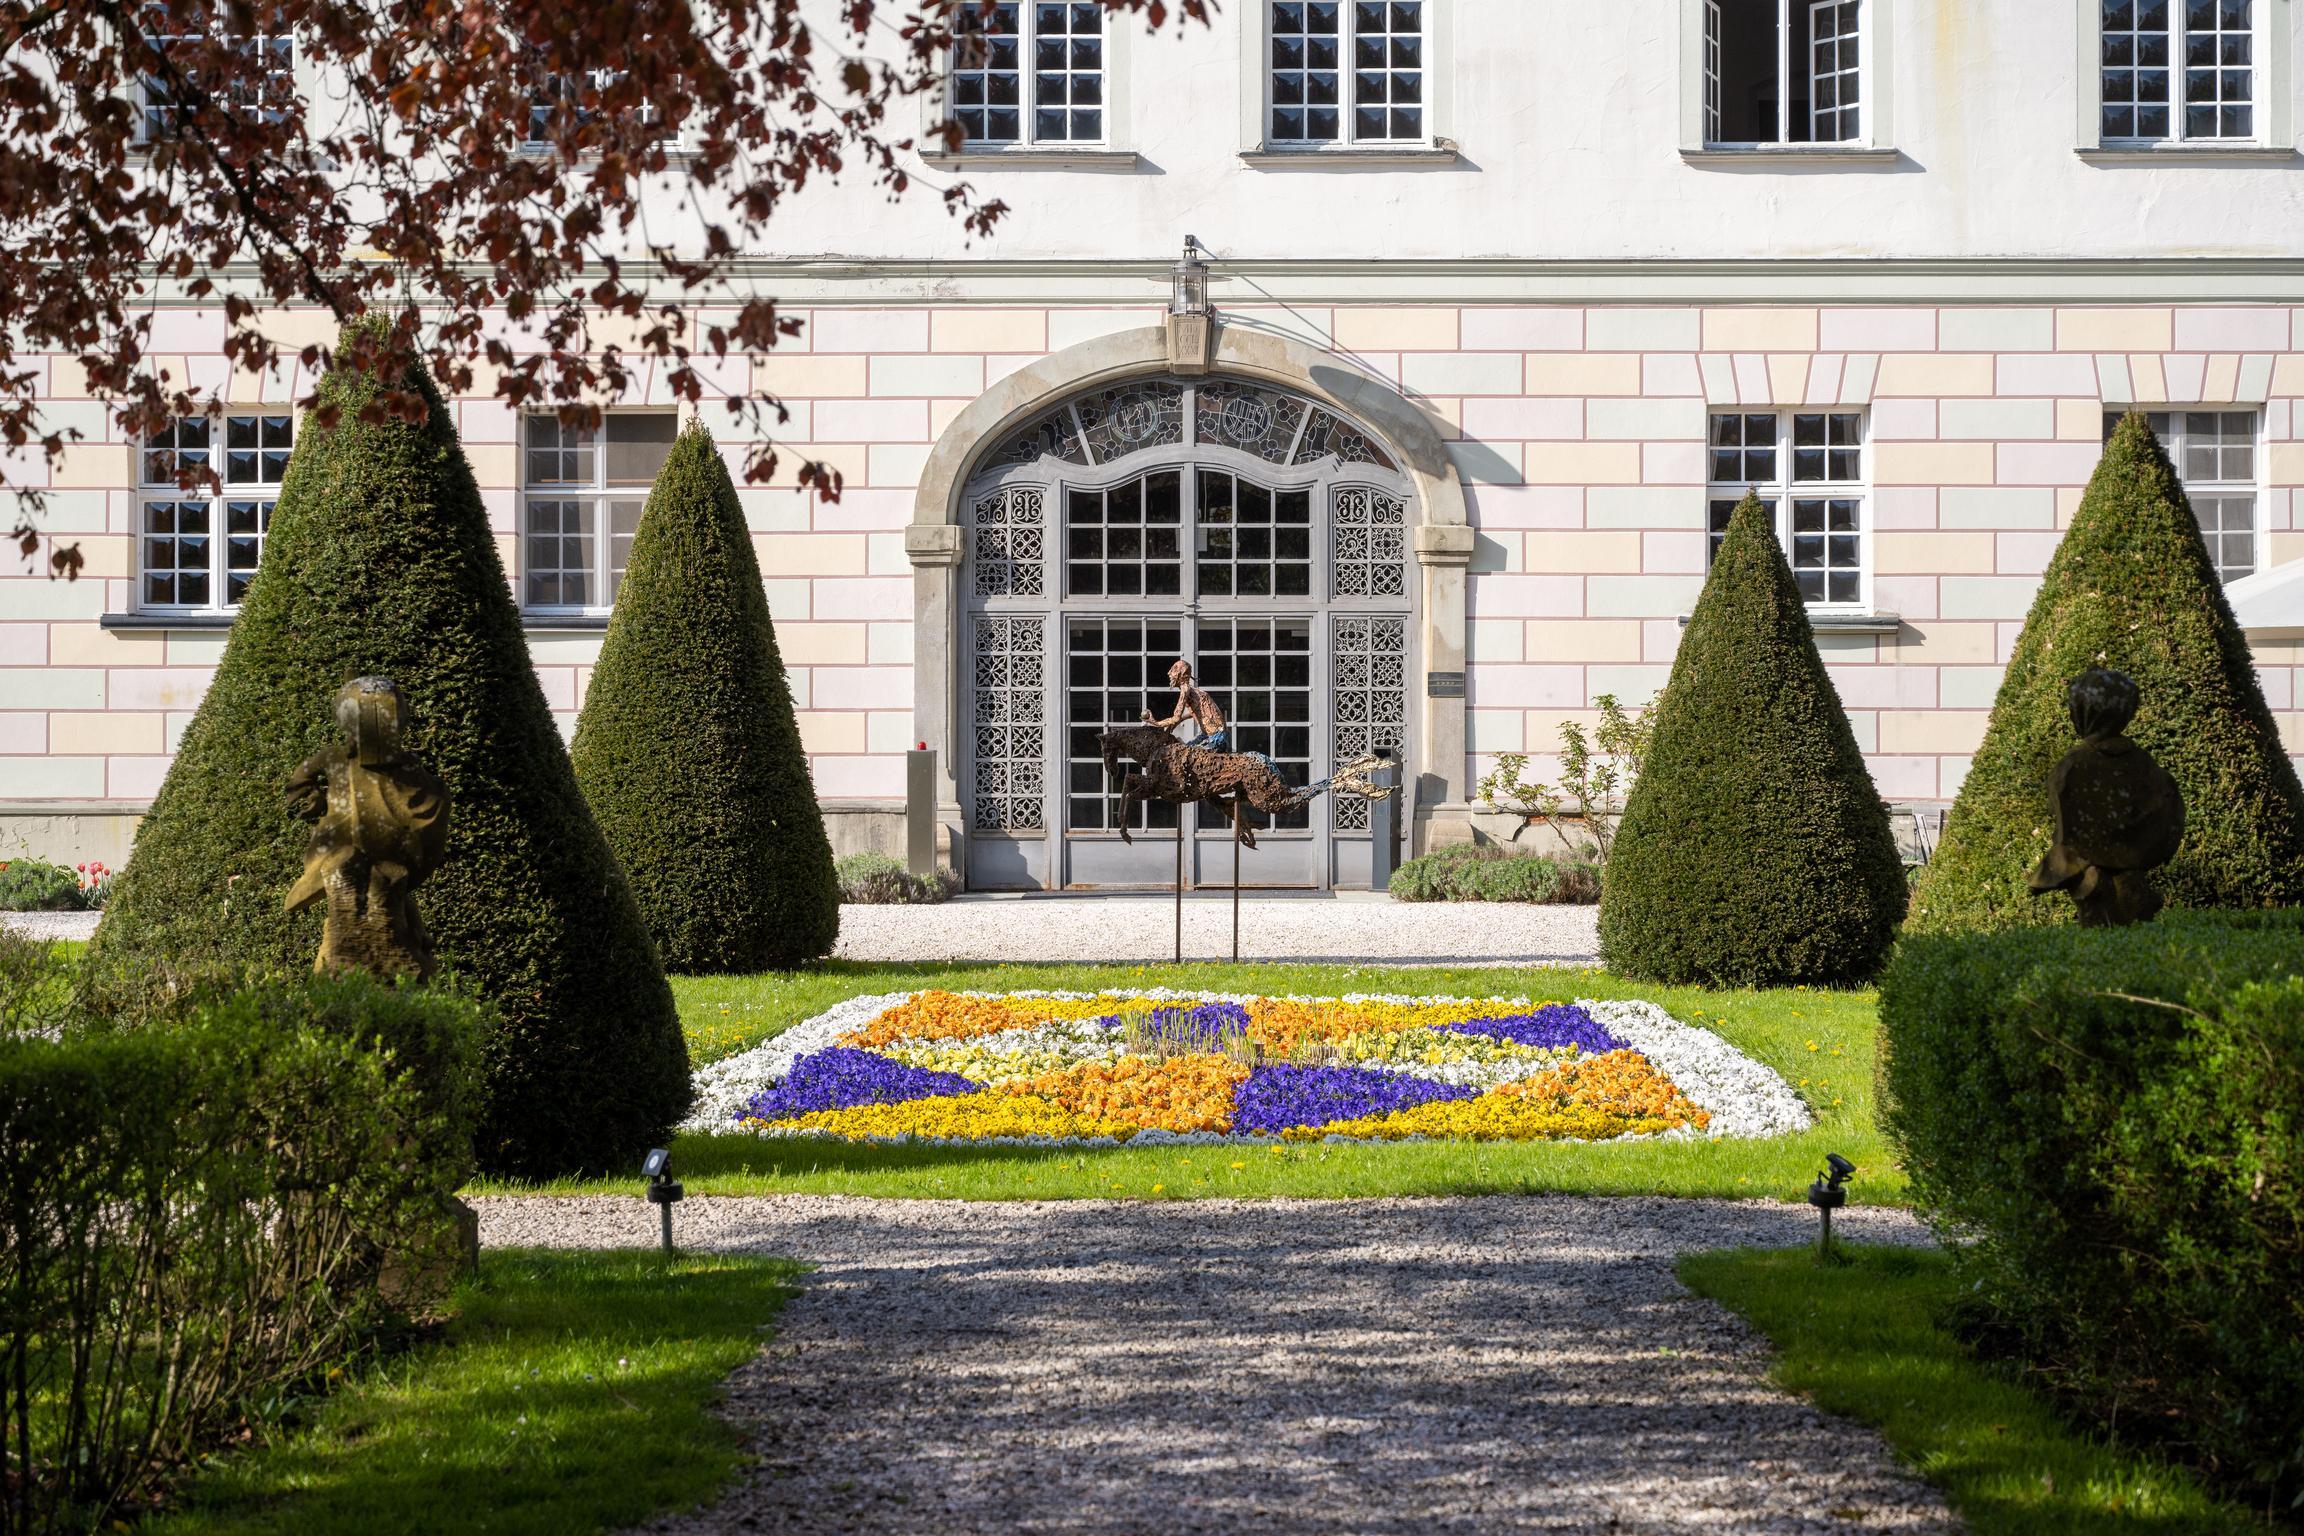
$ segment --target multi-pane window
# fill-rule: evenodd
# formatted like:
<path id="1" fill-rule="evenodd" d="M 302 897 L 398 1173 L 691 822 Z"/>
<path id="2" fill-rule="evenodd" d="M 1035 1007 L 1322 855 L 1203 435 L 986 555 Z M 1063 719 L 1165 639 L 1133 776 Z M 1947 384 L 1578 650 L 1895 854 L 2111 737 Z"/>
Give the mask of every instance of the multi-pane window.
<path id="1" fill-rule="evenodd" d="M 142 75 L 140 135 L 148 143 L 177 138 L 193 93 L 214 95 L 230 110 L 269 123 L 296 109 L 295 52 L 292 34 L 282 31 L 224 35 L 157 32 L 146 37 L 152 60 Z M 212 41 L 220 41 L 235 60 L 226 79 L 204 80 L 191 54 Z M 170 25 L 165 10 L 154 10 L 146 14 L 164 28 Z"/>
<path id="2" fill-rule="evenodd" d="M 1272 756 L 1288 784 L 1310 782 L 1312 751 L 1312 622 L 1311 618 L 1254 619 L 1202 619 L 1196 628 L 1198 681 L 1216 697 L 1225 701 L 1231 748 Z M 1281 829 L 1303 829 L 1310 825 L 1309 806 L 1272 816 L 1271 825 Z"/>
<path id="3" fill-rule="evenodd" d="M 2102 0 L 2101 130 L 2105 139 L 2116 141 L 2246 140 L 2255 137 L 2253 64 L 2254 20 L 2252 0 Z"/>
<path id="4" fill-rule="evenodd" d="M 1270 489 L 1224 469 L 1198 470 L 1198 524 L 1196 532 L 1196 573 L 1200 594 L 1215 597 L 1307 596 L 1312 589 L 1311 491 L 1301 488 Z"/>
<path id="5" fill-rule="evenodd" d="M 677 420 L 668 413 L 610 415 L 598 432 L 563 426 L 556 418 L 539 416 L 528 419 L 524 474 L 523 594 L 527 606 L 538 608 L 603 608 L 612 605 L 629 560 L 630 546 L 650 488 L 677 435 Z"/>
<path id="6" fill-rule="evenodd" d="M 1173 701 L 1176 692 L 1167 682 L 1168 667 L 1186 652 L 1183 623 L 1175 618 L 1117 619 L 1070 617 L 1066 622 L 1065 679 L 1068 803 L 1065 826 L 1076 831 L 1117 831 L 1119 798 L 1112 788 L 1101 754 L 1100 733 L 1112 724 L 1134 722 L 1150 701 Z M 1176 828 L 1179 808 L 1173 803 L 1148 798 L 1135 803 L 1129 825 L 1132 831 Z"/>
<path id="7" fill-rule="evenodd" d="M 1270 0 L 1270 139 L 1276 144 L 1415 143 L 1427 138 L 1424 98 L 1425 0 Z"/>
<path id="8" fill-rule="evenodd" d="M 228 609 L 240 603 L 259 565 L 264 537 L 292 449 L 294 419 L 291 414 L 243 413 L 221 418 L 182 418 L 144 441 L 139 473 L 140 593 L 144 607 L 175 609 Z M 221 486 L 205 483 L 212 473 Z"/>
<path id="9" fill-rule="evenodd" d="M 1094 0 L 1044 0 L 1040 3 L 1000 3 L 986 13 L 971 7 L 957 15 L 951 80 L 952 114 L 968 143 L 981 145 L 1098 143 L 1104 139 L 1104 8 Z"/>
<path id="10" fill-rule="evenodd" d="M 1075 597 L 1127 596 L 1174 596 L 1182 590 L 1182 472 L 1169 468 L 1105 489 L 1069 488 L 1066 493 L 1066 546 L 1068 592 Z"/>
<path id="11" fill-rule="evenodd" d="M 1723 412 L 1712 415 L 1708 453 L 1708 560 L 1724 538 L 1733 509 L 1747 491 L 1757 493 L 1768 507 L 1775 532 L 1788 557 L 1801 592 L 1808 602 L 1850 606 L 1863 602 L 1865 496 L 1863 468 L 1863 424 L 1860 412 Z"/>
<path id="12" fill-rule="evenodd" d="M 2245 410 L 2147 411 L 2147 420 L 2172 461 L 2200 526 L 2210 559 L 2227 582 L 2251 575 L 2257 568 L 2256 412 Z M 2121 418 L 2120 412 L 2105 412 L 2104 430 L 2107 440 Z"/>
<path id="13" fill-rule="evenodd" d="M 1705 0 L 1703 62 L 1704 118 L 1706 143 L 1726 145 L 1830 144 L 1861 141 L 1864 129 L 1862 112 L 1864 52 L 1862 0 Z"/>

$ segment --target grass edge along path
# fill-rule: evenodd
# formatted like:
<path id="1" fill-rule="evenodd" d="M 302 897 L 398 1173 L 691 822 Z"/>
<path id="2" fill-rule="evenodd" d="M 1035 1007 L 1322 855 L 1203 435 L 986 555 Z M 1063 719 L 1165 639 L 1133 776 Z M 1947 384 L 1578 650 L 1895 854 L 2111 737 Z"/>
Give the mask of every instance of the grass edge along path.
<path id="1" fill-rule="evenodd" d="M 1875 1426 L 1903 1460 L 1941 1489 L 1974 1536 L 2143 1536 L 2205 1536 L 2262 1528 L 2247 1512 L 2217 1499 L 2189 1474 L 2141 1453 L 2096 1442 L 2065 1422 L 2047 1402 L 1966 1351 L 1939 1320 L 1958 1287 L 1951 1256 L 1922 1250 L 1844 1244 L 1846 1264 L 1820 1265 L 1811 1249 L 1715 1251 L 1682 1256 L 1675 1272 L 1690 1289 L 1731 1309 L 1769 1338 L 1776 1352 L 1770 1379 L 1832 1413 Z"/>
<path id="2" fill-rule="evenodd" d="M 672 1144 L 676 1174 L 694 1196 L 798 1194 L 967 1199 L 1372 1197 L 1550 1193 L 1798 1199 L 1831 1151 L 1848 1156 L 1862 1170 L 1850 1193 L 1858 1203 L 1902 1204 L 1905 1183 L 1872 1119 L 1876 1001 L 1870 991 L 1710 990 L 1639 985 L 1590 969 L 1200 963 L 1183 965 L 878 964 L 835 962 L 801 972 L 673 979 L 693 1058 L 706 1063 L 747 1048 L 851 996 L 927 989 L 1133 991 L 1146 988 L 1334 996 L 1347 993 L 1652 1000 L 1681 1020 L 1707 1027 L 1784 1075 L 1817 1114 L 1814 1130 L 1764 1141 L 1328 1144 L 1087 1149 L 865 1145 L 731 1133 L 681 1136 Z M 631 1177 L 531 1185 L 488 1182 L 475 1193 L 638 1193 L 637 1169 Z"/>
<path id="3" fill-rule="evenodd" d="M 802 1265 L 757 1256 L 486 1249 L 480 1277 L 458 1288 L 439 1336 L 366 1366 L 313 1406 L 303 1422 L 206 1464 L 185 1483 L 176 1506 L 135 1528 L 141 1536 L 360 1536 L 381 1531 L 424 1531 L 433 1536 L 569 1536 L 620 1529 L 711 1497 L 739 1467 L 744 1452 L 737 1430 L 712 1411 L 728 1375 L 759 1351 Z"/>

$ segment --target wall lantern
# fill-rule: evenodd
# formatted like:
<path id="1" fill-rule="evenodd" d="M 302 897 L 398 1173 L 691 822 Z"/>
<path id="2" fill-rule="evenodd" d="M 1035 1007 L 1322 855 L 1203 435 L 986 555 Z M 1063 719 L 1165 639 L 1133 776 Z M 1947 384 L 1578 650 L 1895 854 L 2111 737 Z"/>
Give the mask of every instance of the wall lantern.
<path id="1" fill-rule="evenodd" d="M 1202 258 L 1206 253 L 1195 237 L 1187 234 L 1181 258 L 1171 267 L 1171 297 L 1166 323 L 1170 364 L 1177 372 L 1188 375 L 1206 373 L 1212 362 L 1216 320 L 1209 297 L 1210 267 Z"/>

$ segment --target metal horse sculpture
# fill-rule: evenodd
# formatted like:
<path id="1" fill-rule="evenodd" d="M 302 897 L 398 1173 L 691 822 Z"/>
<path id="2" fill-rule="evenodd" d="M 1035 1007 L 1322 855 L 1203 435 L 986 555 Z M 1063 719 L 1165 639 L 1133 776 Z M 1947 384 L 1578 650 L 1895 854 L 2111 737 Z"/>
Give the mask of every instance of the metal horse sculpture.
<path id="1" fill-rule="evenodd" d="M 1134 800 L 1157 799 L 1176 803 L 1201 802 L 1229 816 L 1244 847 L 1258 846 L 1244 815 L 1248 807 L 1273 817 L 1298 809 L 1324 792 L 1344 789 L 1374 801 L 1393 794 L 1392 787 L 1377 788 L 1371 776 L 1380 759 L 1368 754 L 1344 764 L 1328 779 L 1299 789 L 1289 786 L 1268 761 L 1254 754 L 1209 750 L 1178 741 L 1168 730 L 1156 725 L 1122 725 L 1101 733 L 1100 746 L 1108 777 L 1121 774 L 1123 757 L 1141 766 L 1142 771 L 1125 775 L 1119 821 L 1123 842 L 1132 842 L 1127 829 Z"/>

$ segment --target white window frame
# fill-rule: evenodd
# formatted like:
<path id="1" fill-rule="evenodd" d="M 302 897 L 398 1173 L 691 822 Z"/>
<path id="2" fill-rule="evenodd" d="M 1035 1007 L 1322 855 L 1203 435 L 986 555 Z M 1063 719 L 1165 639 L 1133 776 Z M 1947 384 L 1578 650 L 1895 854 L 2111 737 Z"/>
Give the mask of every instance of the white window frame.
<path id="1" fill-rule="evenodd" d="M 2250 14 L 2254 30 L 2252 69 L 2253 134 L 2247 137 L 2182 137 L 2178 131 L 2165 138 L 2107 137 L 2103 131 L 2104 30 L 2101 0 L 2076 0 L 2076 143 L 2082 156 L 2100 156 L 2107 162 L 2158 157 L 2238 158 L 2283 162 L 2292 161 L 2292 4 L 2287 0 L 2255 0 Z M 2171 130 L 2182 130 L 2182 0 L 2171 0 Z"/>
<path id="2" fill-rule="evenodd" d="M 2249 538 L 2251 565 L 2246 572 L 2227 571 L 2221 560 L 2221 548 L 2210 550 L 2211 560 L 2226 585 L 2266 571 L 2269 542 L 2268 510 L 2271 499 L 2265 487 L 2265 411 L 2261 405 L 2228 402 L 2219 404 L 2171 405 L 2108 405 L 2104 413 L 2105 438 L 2127 411 L 2169 418 L 2170 431 L 2154 430 L 2170 459 L 2189 503 L 2195 495 L 2227 497 L 2244 494 L 2250 498 Z M 2197 414 L 2248 416 L 2249 473 L 2242 479 L 2197 479 L 2187 473 L 2191 434 L 2186 417 Z"/>
<path id="3" fill-rule="evenodd" d="M 1038 70 L 1034 67 L 1040 38 L 1038 4 L 1033 0 L 1016 0 L 1018 21 L 1019 133 L 1016 139 L 963 138 L 960 152 L 968 155 L 1047 154 L 1108 149 L 1115 141 L 1120 46 L 1128 29 L 1113 27 L 1101 5 L 1097 4 L 1100 43 L 1099 92 L 1100 133 L 1094 138 L 1043 138 L 1037 134 Z M 935 120 L 957 122 L 962 107 L 959 101 L 959 77 L 968 71 L 960 56 L 961 45 L 957 41 L 945 61 L 942 96 L 934 105 Z"/>
<path id="4" fill-rule="evenodd" d="M 243 570 L 251 580 L 259 566 L 272 512 L 277 503 L 297 425 L 295 412 L 285 406 L 271 409 L 230 411 L 219 417 L 184 418 L 170 425 L 165 442 L 158 434 L 137 445 L 136 539 L 135 610 L 144 612 L 230 615 L 241 603 L 229 595 L 232 573 Z M 202 601 L 150 599 L 147 581 L 159 543 L 180 538 L 173 527 L 164 533 L 153 528 L 153 515 L 161 506 L 200 507 L 206 520 L 204 561 L 209 591 Z M 234 474 L 233 428 L 246 423 L 255 434 L 249 473 Z M 222 484 L 212 488 L 196 478 L 187 484 L 177 477 L 178 453 L 195 453 L 194 468 L 213 469 Z M 207 444 L 183 450 L 177 438 L 184 428 L 196 425 L 207 428 Z M 234 540 L 254 538 L 254 558 L 244 563 L 233 561 Z M 235 511 L 254 509 L 254 534 L 232 529 Z M 178 572 L 187 568 L 178 562 L 167 569 Z"/>
<path id="5" fill-rule="evenodd" d="M 1723 21 L 1719 0 L 1695 0 L 1691 28 L 1696 54 L 1693 76 L 1698 135 L 1695 146 L 1707 151 L 1830 152 L 1865 148 L 1879 142 L 1878 123 L 1884 96 L 1881 84 L 1887 76 L 1880 57 L 1878 11 L 1885 0 L 1858 0 L 1856 39 L 1860 64 L 1856 72 L 1858 132 L 1848 139 L 1794 139 L 1793 93 L 1781 87 L 1799 68 L 1808 74 L 1810 131 L 1819 112 L 1814 103 L 1815 64 L 1813 35 L 1806 59 L 1794 58 L 1792 20 L 1803 9 L 1811 17 L 1839 6 L 1845 0 L 1777 0 L 1777 125 L 1775 138 L 1764 140 L 1728 140 L 1723 138 L 1721 51 Z"/>
<path id="6" fill-rule="evenodd" d="M 1771 508 L 1774 533 L 1797 577 L 1800 568 L 1795 557 L 1794 501 L 1855 501 L 1857 550 L 1855 596 L 1835 599 L 1828 595 L 1805 600 L 1811 612 L 1872 613 L 1875 544 L 1874 503 L 1870 482 L 1871 448 L 1868 411 L 1831 406 L 1819 409 L 1766 407 L 1753 409 L 1712 409 L 1706 414 L 1705 563 L 1708 572 L 1714 550 L 1712 524 L 1714 503 L 1740 501 L 1747 491 L 1756 491 Z M 1767 479 L 1730 480 L 1713 478 L 1714 422 L 1721 417 L 1772 419 L 1773 474 Z M 1823 417 L 1828 425 L 1836 418 L 1853 418 L 1856 462 L 1854 477 L 1795 479 L 1796 420 L 1803 417 Z"/>
<path id="7" fill-rule="evenodd" d="M 1342 0 L 1345 24 L 1340 65 L 1339 138 L 1335 140 L 1283 140 L 1273 137 L 1272 0 L 1250 0 L 1242 15 L 1241 154 L 1260 164 L 1313 161 L 1325 157 L 1412 162 L 1454 160 L 1458 149 L 1445 132 L 1452 102 L 1454 13 L 1455 0 L 1422 0 L 1422 134 L 1414 138 L 1358 139 L 1351 135 L 1355 87 L 1351 78 L 1351 0 Z"/>
<path id="8" fill-rule="evenodd" d="M 2168 133 L 2160 135 L 2131 134 L 2114 135 L 2104 131 L 2103 115 L 2109 105 L 2101 100 L 2104 73 L 2116 67 L 2103 57 L 2110 38 L 2102 26 L 2101 4 L 2098 8 L 2098 53 L 2097 57 L 2098 131 L 2106 146 L 2181 145 L 2254 145 L 2264 142 L 2260 128 L 2267 105 L 2263 97 L 2263 68 L 2266 39 L 2265 17 L 2270 7 L 2266 0 L 2250 0 L 2250 61 L 2246 68 L 2249 80 L 2250 133 L 2231 135 L 2216 133 L 2194 135 L 2187 130 L 2188 97 L 2189 7 L 2184 0 L 2167 0 L 2168 57 L 2163 66 L 2168 78 Z"/>
<path id="9" fill-rule="evenodd" d="M 306 104 L 316 99 L 316 80 L 310 60 L 291 33 L 248 33 L 243 40 L 250 45 L 286 46 L 288 53 L 288 75 L 294 98 Z M 169 141 L 169 136 L 151 132 L 151 114 L 167 105 L 156 99 L 150 89 L 149 77 L 140 73 L 132 92 L 136 121 L 131 143 L 137 150 L 146 150 Z M 229 17 L 220 7 L 214 14 L 219 31 Z M 260 96 L 257 106 L 261 110 L 266 103 Z M 170 34 L 175 37 L 187 37 L 192 34 Z"/>
<path id="10" fill-rule="evenodd" d="M 610 612 L 627 565 L 629 549 L 651 486 L 609 482 L 605 431 L 568 443 L 542 441 L 546 429 L 556 434 L 566 432 L 551 415 L 533 414 L 524 417 L 521 432 L 518 589 L 522 611 L 541 614 L 604 615 Z M 536 557 L 541 539 L 567 537 L 558 527 L 547 534 L 536 527 L 538 503 L 551 503 L 556 511 L 568 503 L 577 503 L 582 525 L 579 535 L 588 554 L 586 599 L 580 602 L 536 599 L 532 580 L 547 570 L 562 574 L 573 568 L 556 562 L 547 568 Z M 532 472 L 544 454 L 558 453 L 561 457 L 580 452 L 588 456 L 589 473 L 581 478 L 539 477 Z M 639 417 L 678 419 L 672 412 L 640 410 L 610 412 L 606 423 Z M 617 512 L 630 507 L 630 527 L 618 532 Z"/>

